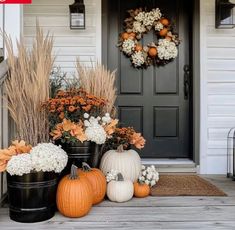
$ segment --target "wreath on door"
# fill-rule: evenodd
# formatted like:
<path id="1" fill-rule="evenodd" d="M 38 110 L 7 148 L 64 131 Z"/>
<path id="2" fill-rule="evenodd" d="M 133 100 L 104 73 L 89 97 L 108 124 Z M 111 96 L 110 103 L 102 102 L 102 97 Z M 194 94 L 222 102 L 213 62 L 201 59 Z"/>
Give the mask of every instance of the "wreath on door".
<path id="1" fill-rule="evenodd" d="M 121 52 L 129 58 L 130 58 L 132 65 L 136 68 L 146 68 L 151 65 L 155 65 L 160 66 L 165 65 L 172 61 L 177 57 L 178 53 L 178 46 L 180 42 L 177 34 L 173 32 L 173 27 L 171 24 L 169 19 L 163 16 L 159 8 L 155 8 L 150 11 L 143 10 L 141 7 L 137 9 L 132 9 L 128 11 L 130 16 L 124 20 L 124 31 L 120 35 L 118 46 L 119 46 Z M 156 40 L 144 46 L 142 41 L 144 34 L 148 33 L 148 32 L 153 29 L 156 35 Z"/>

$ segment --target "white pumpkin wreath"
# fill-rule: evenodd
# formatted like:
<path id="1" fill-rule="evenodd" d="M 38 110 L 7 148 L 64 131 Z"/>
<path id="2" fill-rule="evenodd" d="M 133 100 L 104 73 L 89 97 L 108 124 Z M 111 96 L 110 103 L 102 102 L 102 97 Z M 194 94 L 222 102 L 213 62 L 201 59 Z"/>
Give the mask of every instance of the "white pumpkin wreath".
<path id="1" fill-rule="evenodd" d="M 170 62 L 177 57 L 178 53 L 178 46 L 180 42 L 177 34 L 173 33 L 173 28 L 170 22 L 170 20 L 163 16 L 159 8 L 155 8 L 150 11 L 145 11 L 141 8 L 139 8 L 134 10 L 132 9 L 128 11 L 130 16 L 124 20 L 124 32 L 120 34 L 120 37 L 118 45 L 120 49 L 131 61 L 132 65 L 136 68 L 145 68 L 151 65 L 158 65 L 156 66 L 164 65 Z M 142 45 L 140 40 L 142 39 L 144 34 L 148 32 L 153 29 L 156 34 L 156 40 L 146 45 Z"/>

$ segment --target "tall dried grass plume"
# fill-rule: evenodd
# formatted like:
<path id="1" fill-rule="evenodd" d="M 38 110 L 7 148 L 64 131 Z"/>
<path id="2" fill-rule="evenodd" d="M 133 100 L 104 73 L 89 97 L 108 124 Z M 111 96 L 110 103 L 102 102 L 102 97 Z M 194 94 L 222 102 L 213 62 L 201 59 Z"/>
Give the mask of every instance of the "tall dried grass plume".
<path id="1" fill-rule="evenodd" d="M 13 43 L 10 37 L 5 34 L 5 41 L 8 59 L 9 75 L 5 83 L 8 102 L 8 107 L 10 114 L 14 121 L 16 126 L 17 138 L 21 139 L 34 146 L 41 142 L 49 142 L 49 131 L 48 118 L 46 112 L 42 107 L 42 103 L 48 100 L 49 96 L 49 78 L 53 66 L 54 60 L 52 53 L 53 43 L 53 37 L 48 34 L 45 37 L 37 22 L 36 31 L 36 37 L 31 48 L 27 49 L 23 38 L 16 42 L 17 52 L 17 58 L 14 53 Z"/>
<path id="2" fill-rule="evenodd" d="M 102 65 L 97 63 L 91 68 L 80 63 L 79 59 L 77 59 L 76 66 L 77 73 L 77 77 L 80 83 L 80 87 L 82 88 L 89 93 L 90 93 L 98 97 L 101 97 L 107 100 L 108 102 L 107 106 L 106 106 L 105 110 L 114 116 L 116 112 L 115 106 L 114 105 L 117 95 L 117 90 L 115 84 L 115 75 L 116 71 L 111 72 L 106 67 Z"/>

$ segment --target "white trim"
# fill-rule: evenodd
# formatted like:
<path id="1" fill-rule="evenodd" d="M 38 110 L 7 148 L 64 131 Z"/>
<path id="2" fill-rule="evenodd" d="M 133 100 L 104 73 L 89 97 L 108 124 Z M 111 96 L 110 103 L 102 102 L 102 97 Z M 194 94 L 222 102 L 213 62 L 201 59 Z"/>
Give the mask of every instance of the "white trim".
<path id="1" fill-rule="evenodd" d="M 96 18 L 96 61 L 101 63 L 102 59 L 102 0 L 95 0 L 97 1 L 96 5 L 97 3 L 96 13 L 97 11 Z"/>
<path id="2" fill-rule="evenodd" d="M 200 174 L 206 174 L 207 172 L 207 144 L 208 136 L 207 132 L 208 122 L 208 117 L 207 104 L 208 106 L 207 97 L 207 68 L 206 64 L 207 62 L 206 56 L 207 58 L 206 39 L 206 26 L 204 26 L 206 15 L 206 11 L 203 2 L 203 0 L 200 0 L 200 149 L 199 147 L 200 155 Z"/>

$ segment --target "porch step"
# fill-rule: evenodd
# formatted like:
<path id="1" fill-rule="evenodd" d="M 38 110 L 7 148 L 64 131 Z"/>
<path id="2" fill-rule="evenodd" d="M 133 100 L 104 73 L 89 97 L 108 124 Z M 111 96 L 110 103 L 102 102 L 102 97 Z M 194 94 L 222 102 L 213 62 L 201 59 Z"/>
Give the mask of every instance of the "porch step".
<path id="1" fill-rule="evenodd" d="M 196 164 L 192 161 L 188 159 L 142 159 L 142 164 L 147 165 L 155 165 L 156 169 L 161 173 L 197 173 L 197 169 Z"/>

